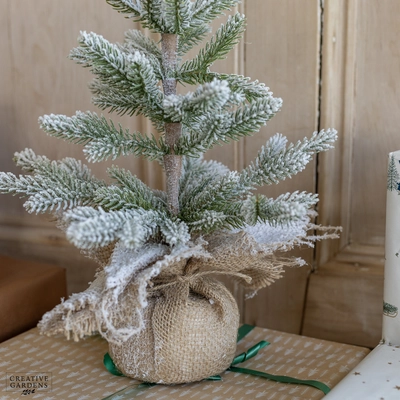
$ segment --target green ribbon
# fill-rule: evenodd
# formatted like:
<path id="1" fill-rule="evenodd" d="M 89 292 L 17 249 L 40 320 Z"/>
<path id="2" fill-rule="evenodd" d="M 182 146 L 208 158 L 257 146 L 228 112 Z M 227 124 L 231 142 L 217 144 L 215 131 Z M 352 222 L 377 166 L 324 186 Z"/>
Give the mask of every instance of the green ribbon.
<path id="1" fill-rule="evenodd" d="M 237 342 L 239 342 L 253 330 L 256 327 L 251 325 L 245 324 L 238 329 L 238 333 Z"/>
<path id="2" fill-rule="evenodd" d="M 243 362 L 257 355 L 258 351 L 265 347 L 269 345 L 271 343 L 264 341 L 262 341 L 252 347 L 246 352 L 242 353 L 235 357 L 231 364 L 231 367 L 235 365 Z"/>
<path id="3" fill-rule="evenodd" d="M 125 376 L 115 365 L 109 353 L 104 354 L 103 363 L 107 370 L 112 374 L 118 376 Z"/>
<path id="4" fill-rule="evenodd" d="M 290 377 L 286 376 L 282 376 L 274 375 L 259 371 L 236 367 L 231 366 L 228 370 L 234 372 L 248 374 L 265 378 L 274 381 L 282 383 L 298 384 L 303 385 L 311 386 L 322 391 L 325 395 L 329 393 L 331 389 L 325 384 L 321 382 L 313 380 L 304 380 Z"/>
<path id="5" fill-rule="evenodd" d="M 235 357 L 227 371 L 247 374 L 260 377 L 277 382 L 295 384 L 305 385 L 313 387 L 322 391 L 325 395 L 330 392 L 330 388 L 325 384 L 321 382 L 313 380 L 305 380 L 284 376 L 274 375 L 259 371 L 237 367 L 235 365 L 242 363 L 257 355 L 260 350 L 271 343 L 265 341 L 261 341 L 253 346 L 251 348 Z M 103 400 L 112 399 L 114 395 L 120 393 L 132 395 L 137 394 L 157 384 L 153 383 L 143 383 L 130 386 L 103 399 Z M 124 376 L 122 372 L 118 370 L 113 361 L 108 353 L 106 353 L 103 361 L 107 370 L 114 375 L 119 376 Z M 237 342 L 241 341 L 242 339 L 254 329 L 254 326 L 244 324 L 239 328 L 238 333 Z M 220 375 L 208 377 L 206 380 L 213 381 L 221 381 L 222 379 Z"/>
<path id="6" fill-rule="evenodd" d="M 134 398 L 134 396 L 140 393 L 145 391 L 150 388 L 156 385 L 155 383 L 139 383 L 141 384 L 137 384 L 131 385 L 102 399 L 103 400 L 111 400 L 119 398 L 122 399 L 122 398 L 126 398 L 125 395 L 129 395 L 129 398 Z M 119 397 L 119 394 L 123 395 L 123 397 Z"/>

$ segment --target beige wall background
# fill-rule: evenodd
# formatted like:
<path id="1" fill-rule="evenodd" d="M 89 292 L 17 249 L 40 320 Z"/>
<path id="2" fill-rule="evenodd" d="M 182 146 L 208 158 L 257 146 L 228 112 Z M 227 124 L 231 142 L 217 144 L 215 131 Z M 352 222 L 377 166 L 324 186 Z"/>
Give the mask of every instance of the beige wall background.
<path id="1" fill-rule="evenodd" d="M 248 26 L 244 40 L 227 59 L 215 65 L 215 70 L 243 74 L 266 83 L 285 102 L 282 111 L 255 136 L 227 146 L 214 148 L 206 156 L 223 162 L 233 169 L 241 169 L 249 163 L 270 136 L 279 131 L 294 142 L 321 128 L 334 127 L 339 130 L 340 138 L 335 151 L 323 155 L 309 165 L 308 169 L 291 180 L 262 190 L 270 196 L 294 190 L 318 191 L 321 198 L 319 208 L 321 224 L 343 225 L 342 239 L 318 244 L 317 249 L 301 249 L 296 253 L 307 260 L 309 266 L 286 271 L 285 277 L 250 300 L 244 301 L 242 292 L 230 284 L 240 305 L 243 321 L 260 326 L 355 344 L 375 346 L 380 338 L 383 274 L 383 259 L 387 153 L 400 148 L 399 125 L 400 58 L 399 33 L 400 3 L 396 0 L 244 0 L 238 8 L 248 16 Z M 28 147 L 53 159 L 69 156 L 83 159 L 81 148 L 47 136 L 38 128 L 37 117 L 49 113 L 74 114 L 76 110 L 93 110 L 87 85 L 91 78 L 90 73 L 66 59 L 70 49 L 74 47 L 80 30 L 95 31 L 111 41 L 123 41 L 123 31 L 132 27 L 132 23 L 113 11 L 103 0 L 35 0 L 0 0 L 0 170 L 17 172 L 12 161 L 13 153 Z M 70 293 L 84 290 L 97 267 L 66 242 L 62 233 L 55 228 L 46 215 L 28 215 L 22 207 L 23 201 L 9 196 L 0 196 L 0 252 L 19 257 L 46 261 L 66 267 Z M 129 169 L 152 187 L 163 188 L 163 175 L 155 165 L 137 158 L 128 157 L 117 159 L 117 164 Z M 145 132 L 150 132 L 150 125 L 142 118 L 114 118 L 128 128 Z M 91 166 L 96 175 L 103 176 L 108 163 L 98 163 Z"/>

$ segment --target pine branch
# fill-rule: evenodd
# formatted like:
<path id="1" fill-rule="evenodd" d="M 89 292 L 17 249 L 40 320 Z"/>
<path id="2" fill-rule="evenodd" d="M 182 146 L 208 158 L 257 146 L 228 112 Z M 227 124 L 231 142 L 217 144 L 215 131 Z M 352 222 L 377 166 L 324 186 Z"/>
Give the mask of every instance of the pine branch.
<path id="1" fill-rule="evenodd" d="M 258 155 L 255 161 L 241 173 L 241 182 L 247 182 L 251 185 L 255 185 L 260 186 L 266 184 L 278 183 L 280 181 L 291 177 L 304 169 L 306 165 L 312 158 L 313 154 L 331 149 L 333 147 L 332 143 L 337 140 L 337 132 L 333 128 L 328 130 L 314 133 L 310 139 L 306 138 L 286 147 L 287 140 L 280 134 L 273 136 L 261 150 Z"/>
<path id="2" fill-rule="evenodd" d="M 282 195 L 275 199 L 268 198 L 262 195 L 251 196 L 243 202 L 241 213 L 248 225 L 254 225 L 259 222 L 265 223 L 267 222 L 272 226 L 289 224 L 296 221 L 302 220 L 307 217 L 311 209 L 318 201 L 318 195 L 303 192 L 299 193 L 297 191 L 291 194 L 287 193 Z"/>
<path id="3" fill-rule="evenodd" d="M 127 48 L 138 51 L 145 55 L 148 59 L 155 58 L 161 65 L 162 57 L 161 50 L 158 45 L 154 40 L 146 36 L 139 30 L 132 29 L 125 32 L 125 44 Z"/>
<path id="4" fill-rule="evenodd" d="M 198 192 L 200 186 L 202 186 L 211 179 L 215 179 L 217 177 L 221 177 L 229 172 L 229 169 L 223 164 L 213 160 L 203 161 L 202 156 L 198 158 L 183 157 L 182 173 L 180 180 L 180 208 L 187 208 L 187 204 L 194 194 Z"/>
<path id="5" fill-rule="evenodd" d="M 96 190 L 93 202 L 107 211 L 110 210 L 124 210 L 137 208 L 150 209 L 162 209 L 166 210 L 166 203 L 160 198 L 149 201 L 149 199 L 145 197 L 141 197 L 139 194 L 128 189 L 113 185 L 105 187 L 102 187 Z"/>
<path id="6" fill-rule="evenodd" d="M 139 52 L 132 54 L 128 54 L 118 46 L 110 43 L 99 34 L 82 32 L 78 40 L 81 46 L 72 50 L 70 54 L 70 58 L 88 68 L 99 78 L 91 87 L 92 91 L 101 98 L 101 94 L 105 91 L 106 97 L 112 93 L 117 97 L 129 94 L 130 96 L 128 105 L 124 107 L 132 113 L 142 113 L 153 120 L 161 119 L 162 113 L 162 103 L 163 95 L 158 85 L 159 81 L 150 62 L 144 55 Z"/>
<path id="7" fill-rule="evenodd" d="M 201 116 L 207 113 L 220 113 L 222 108 L 226 105 L 230 97 L 230 91 L 227 83 L 223 81 L 213 80 L 212 82 L 199 86 L 195 92 L 190 92 L 185 95 L 171 95 L 166 97 L 163 104 L 165 117 L 173 122 L 180 122 L 186 120 L 184 119 L 190 120 L 197 116 Z"/>
<path id="8" fill-rule="evenodd" d="M 243 219 L 240 215 L 240 206 L 229 201 L 230 195 L 225 202 L 224 195 L 231 193 L 235 186 L 234 184 L 224 193 L 219 194 L 217 190 L 212 190 L 222 180 L 233 175 L 233 181 L 237 181 L 236 173 L 229 173 L 229 170 L 223 165 L 214 161 L 205 161 L 185 157 L 182 179 L 181 180 L 181 195 L 180 199 L 181 209 L 180 218 L 186 222 L 191 232 L 199 232 L 210 233 L 217 229 L 226 229 L 239 228 L 244 225 Z"/>
<path id="9" fill-rule="evenodd" d="M 160 233 L 167 244 L 174 246 L 185 244 L 190 238 L 187 232 L 187 226 L 183 222 L 170 220 L 165 214 L 152 210 L 135 209 L 105 212 L 102 208 L 97 209 L 90 207 L 79 207 L 65 212 L 64 221 L 68 226 L 67 231 L 67 237 L 73 244 L 79 248 L 88 250 L 103 247 L 115 241 L 121 240 L 127 248 L 137 248 L 142 246 L 147 242 Z"/>
<path id="10" fill-rule="evenodd" d="M 192 4 L 191 0 L 164 0 L 163 5 L 163 16 L 164 22 L 166 29 L 163 33 L 168 33 L 179 34 L 186 29 L 190 27 L 190 25 L 192 14 Z"/>
<path id="11" fill-rule="evenodd" d="M 176 153 L 195 157 L 199 152 L 204 153 L 215 145 L 220 142 L 228 143 L 232 140 L 236 141 L 245 136 L 248 136 L 257 131 L 271 119 L 280 109 L 282 102 L 280 98 L 273 98 L 272 93 L 267 97 L 258 99 L 249 104 L 245 104 L 234 111 L 221 113 L 212 112 L 210 113 L 203 113 L 203 116 L 193 120 L 186 124 L 184 133 L 181 137 L 176 148 Z"/>
<path id="12" fill-rule="evenodd" d="M 191 22 L 193 26 L 202 25 L 210 22 L 224 13 L 222 12 L 230 9 L 238 4 L 240 0 L 196 0 L 193 9 L 192 18 L 192 22 Z"/>
<path id="13" fill-rule="evenodd" d="M 267 121 L 271 119 L 280 109 L 283 101 L 279 98 L 275 98 L 271 95 L 260 98 L 239 108 L 230 114 L 230 118 L 229 125 L 226 129 L 226 133 L 228 137 L 234 140 L 237 140 L 241 137 L 246 136 L 254 132 L 258 132 L 261 127 L 265 125 Z"/>
<path id="14" fill-rule="evenodd" d="M 128 14 L 130 19 L 131 18 L 139 18 L 141 17 L 143 12 L 142 9 L 143 8 L 141 0 L 106 0 L 106 2 L 110 5 L 116 10 L 121 13 Z"/>
<path id="15" fill-rule="evenodd" d="M 188 227 L 186 223 L 177 219 L 173 220 L 168 218 L 162 218 L 159 222 L 160 231 L 164 239 L 169 245 L 174 246 L 178 246 L 186 244 L 190 240 L 190 236 Z"/>
<path id="16" fill-rule="evenodd" d="M 34 174 L 34 176 L 21 175 L 18 177 L 11 173 L 0 173 L 0 193 L 9 193 L 21 195 L 21 197 L 29 197 L 24 206 L 30 213 L 35 212 L 56 211 L 82 205 L 91 204 L 95 191 L 105 184 L 92 176 L 90 170 L 79 161 L 69 158 L 64 159 L 60 161 L 51 161 L 43 156 L 36 156 L 32 150 L 26 149 L 25 151 L 15 154 L 16 163 L 25 170 Z"/>
<path id="17" fill-rule="evenodd" d="M 239 0 L 196 0 L 193 4 L 191 0 L 107 0 L 107 3 L 111 5 L 114 9 L 137 22 L 141 22 L 142 26 L 156 32 L 165 33 L 181 34 L 188 28 L 203 26 L 207 24 L 227 10 L 236 5 Z"/>
<path id="18" fill-rule="evenodd" d="M 21 152 L 16 152 L 14 155 L 14 160 L 17 166 L 21 167 L 24 170 L 34 174 L 36 176 L 40 175 L 50 179 L 56 179 L 58 174 L 67 174 L 72 177 L 92 184 L 95 186 L 101 186 L 105 183 L 93 176 L 91 170 L 79 160 L 69 157 L 56 161 L 51 161 L 45 156 L 39 156 L 34 153 L 32 149 L 27 149 Z"/>
<path id="19" fill-rule="evenodd" d="M 163 157 L 168 151 L 162 139 L 159 144 L 156 138 L 152 134 L 151 138 L 144 136 L 139 133 L 134 133 L 124 138 L 120 136 L 101 138 L 96 139 L 87 144 L 83 150 L 89 162 L 97 162 L 106 160 L 111 158 L 113 160 L 122 155 L 125 156 L 132 154 L 145 157 L 153 161 L 156 160 L 161 162 Z"/>
<path id="20" fill-rule="evenodd" d="M 224 59 L 229 52 L 239 41 L 245 29 L 245 17 L 239 13 L 236 13 L 233 17 L 229 17 L 226 23 L 219 28 L 216 33 L 206 45 L 193 60 L 187 61 L 183 64 L 178 74 L 184 74 L 190 72 L 196 72 L 204 75 L 208 73 L 208 69 L 217 59 Z"/>
<path id="21" fill-rule="evenodd" d="M 178 56 L 182 56 L 191 50 L 195 46 L 204 40 L 204 39 L 210 31 L 210 27 L 207 25 L 201 25 L 197 26 L 191 26 L 183 31 L 179 36 L 178 49 Z"/>
<path id="22" fill-rule="evenodd" d="M 261 83 L 257 80 L 251 82 L 251 78 L 240 75 L 230 74 L 226 74 L 210 73 L 207 79 L 216 79 L 223 80 L 227 81 L 232 92 L 242 96 L 249 102 L 265 97 L 272 97 L 273 93 L 269 91 L 269 87 L 266 87 L 264 83 Z"/>
<path id="23" fill-rule="evenodd" d="M 153 69 L 155 75 L 159 80 L 163 80 L 162 59 L 161 51 L 158 45 L 154 40 L 150 38 L 145 36 L 141 31 L 137 30 L 129 30 L 125 32 L 125 40 L 122 49 L 129 54 L 137 52 L 145 56 L 150 63 Z"/>
<path id="24" fill-rule="evenodd" d="M 209 234 L 216 230 L 227 229 L 231 230 L 234 226 L 238 228 L 242 226 L 238 219 L 238 218 L 226 215 L 222 212 L 211 210 L 206 210 L 199 213 L 195 213 L 192 217 L 192 221 L 188 223 L 189 228 L 191 233 L 198 232 L 205 234 Z"/>
<path id="25" fill-rule="evenodd" d="M 222 176 L 206 174 L 197 181 L 196 185 L 191 186 L 186 192 L 181 201 L 182 205 L 181 209 L 180 218 L 185 221 L 191 226 L 197 221 L 203 219 L 206 211 L 216 211 L 221 217 L 224 213 L 225 227 L 238 228 L 243 225 L 243 219 L 240 214 L 240 205 L 236 202 L 243 194 L 248 192 L 248 188 L 243 189 L 240 185 L 240 175 L 236 172 L 229 172 Z"/>
<path id="26" fill-rule="evenodd" d="M 85 67 L 89 67 L 93 73 L 100 77 L 104 81 L 119 87 L 129 84 L 127 77 L 127 70 L 130 63 L 129 56 L 118 46 L 107 41 L 102 35 L 98 35 L 92 32 L 81 31 L 78 40 L 80 46 L 71 50 L 69 57 L 77 63 Z"/>
<path id="27" fill-rule="evenodd" d="M 119 235 L 122 231 L 127 222 L 137 217 L 140 217 L 141 213 L 136 210 L 113 211 L 107 212 L 101 209 L 97 209 L 90 207 L 77 207 L 65 213 L 64 217 L 64 221 L 68 226 L 66 233 L 69 241 L 79 248 L 84 249 L 92 249 L 105 246 L 119 239 Z"/>
<path id="28" fill-rule="evenodd" d="M 273 94 L 265 84 L 261 83 L 258 81 L 251 81 L 250 77 L 245 77 L 241 75 L 231 74 L 224 74 L 213 72 L 209 72 L 206 74 L 200 74 L 196 72 L 189 72 L 181 73 L 178 77 L 179 81 L 188 84 L 195 84 L 199 83 L 202 84 L 213 81 L 215 79 L 228 82 L 229 87 L 232 93 L 238 96 L 242 102 L 246 100 L 249 102 L 268 96 L 272 96 Z"/>
<path id="29" fill-rule="evenodd" d="M 158 227 L 157 223 L 159 222 L 160 218 L 158 213 L 151 212 L 147 212 L 147 213 L 135 216 L 131 219 L 126 222 L 122 230 L 118 234 L 118 239 L 121 240 L 125 247 L 130 248 L 139 248 L 145 244 L 152 237 L 156 236 Z"/>
<path id="30" fill-rule="evenodd" d="M 151 121 L 156 130 L 162 132 L 164 126 L 162 110 L 155 110 L 147 108 L 146 106 L 138 102 L 138 99 L 135 94 L 124 89 L 116 89 L 108 85 L 103 83 L 99 79 L 95 79 L 88 85 L 93 95 L 91 102 L 102 110 L 108 110 L 111 112 L 115 112 L 119 115 L 127 115 L 132 116 L 141 114 L 147 116 Z"/>
<path id="31" fill-rule="evenodd" d="M 129 171 L 115 167 L 111 167 L 108 171 L 109 176 L 116 181 L 118 186 L 113 185 L 99 188 L 95 193 L 94 202 L 106 210 L 117 210 L 133 208 L 141 208 L 147 210 L 152 210 L 167 211 L 167 206 L 165 201 L 151 189 Z"/>
<path id="32" fill-rule="evenodd" d="M 305 138 L 302 142 L 286 147 L 287 140 L 278 134 L 271 138 L 263 148 L 256 160 L 240 174 L 236 172 L 230 172 L 220 177 L 205 176 L 204 179 L 199 180 L 196 186 L 191 191 L 187 191 L 182 203 L 180 217 L 189 224 L 195 222 L 199 215 L 207 210 L 219 212 L 230 218 L 229 223 L 232 228 L 244 227 L 245 219 L 241 209 L 242 201 L 250 195 L 255 186 L 266 184 L 276 183 L 280 180 L 290 177 L 304 169 L 314 153 L 325 151 L 332 148 L 332 144 L 337 138 L 337 133 L 333 129 L 316 133 L 309 139 Z M 312 198 L 304 197 L 307 201 L 312 202 Z"/>
<path id="33" fill-rule="evenodd" d="M 137 156 L 141 155 L 152 160 L 161 160 L 168 150 L 162 141 L 158 142 L 154 136 L 150 138 L 139 133 L 130 133 L 129 130 L 125 130 L 118 124 L 118 129 L 110 119 L 109 123 L 104 116 L 99 116 L 95 113 L 87 112 L 77 112 L 75 116 L 69 117 L 62 115 L 45 115 L 39 119 L 40 127 L 47 133 L 52 136 L 61 138 L 74 143 L 84 144 L 84 152 L 87 158 L 91 162 L 97 162 L 112 158 L 113 160 L 122 155 L 128 155 L 133 154 Z"/>
<path id="34" fill-rule="evenodd" d="M 126 17 L 132 19 L 136 22 L 141 22 L 142 26 L 150 29 L 156 32 L 163 32 L 165 28 L 160 18 L 161 12 L 162 0 L 106 0 L 108 4 L 112 6 L 114 9 L 123 14 L 126 14 Z"/>

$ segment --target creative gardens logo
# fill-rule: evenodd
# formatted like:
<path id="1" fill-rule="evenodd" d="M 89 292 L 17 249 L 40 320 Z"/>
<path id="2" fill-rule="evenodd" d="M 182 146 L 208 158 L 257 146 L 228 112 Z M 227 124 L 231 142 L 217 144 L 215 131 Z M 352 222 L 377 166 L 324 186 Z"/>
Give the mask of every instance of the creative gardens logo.
<path id="1" fill-rule="evenodd" d="M 40 391 L 51 391 L 51 373 L 45 372 L 19 373 L 21 372 L 6 372 L 6 391 L 15 392 L 19 392 L 23 395 L 28 395 L 36 393 Z"/>

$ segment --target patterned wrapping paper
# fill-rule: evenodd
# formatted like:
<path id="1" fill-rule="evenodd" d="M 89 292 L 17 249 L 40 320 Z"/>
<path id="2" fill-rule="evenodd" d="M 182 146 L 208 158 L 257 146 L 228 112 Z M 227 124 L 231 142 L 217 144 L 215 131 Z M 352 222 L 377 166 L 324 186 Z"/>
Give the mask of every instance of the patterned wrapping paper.
<path id="1" fill-rule="evenodd" d="M 387 185 L 386 227 L 385 248 L 385 276 L 384 280 L 383 329 L 383 339 L 385 343 L 400 345 L 400 318 L 399 314 L 400 300 L 400 150 L 389 154 Z"/>
<path id="2" fill-rule="evenodd" d="M 380 344 L 357 366 L 323 399 L 330 400 L 400 400 L 400 347 Z"/>
<path id="3" fill-rule="evenodd" d="M 20 399 L 22 390 L 11 392 L 8 386 L 7 373 L 22 374 L 45 372 L 51 376 L 51 391 L 38 390 L 26 397 L 33 399 L 54 400 L 58 399 L 91 400 L 107 399 L 119 400 L 135 398 L 161 400 L 184 399 L 201 400 L 205 399 L 222 400 L 259 399 L 283 400 L 320 399 L 325 396 L 320 390 L 311 387 L 273 382 L 265 379 L 249 375 L 231 372 L 222 373 L 222 382 L 206 381 L 184 385 L 168 386 L 159 385 L 137 391 L 138 382 L 128 378 L 111 375 L 103 366 L 103 356 L 108 350 L 108 344 L 100 337 L 93 337 L 77 343 L 66 341 L 64 337 L 50 337 L 40 336 L 36 328 L 0 345 L 0 400 Z M 332 388 L 369 353 L 368 349 L 259 328 L 255 328 L 238 344 L 237 355 L 262 340 L 270 341 L 270 345 L 260 351 L 257 356 L 237 366 L 280 375 L 286 375 L 297 378 L 319 380 Z"/>

